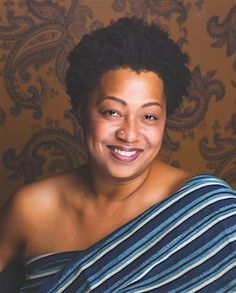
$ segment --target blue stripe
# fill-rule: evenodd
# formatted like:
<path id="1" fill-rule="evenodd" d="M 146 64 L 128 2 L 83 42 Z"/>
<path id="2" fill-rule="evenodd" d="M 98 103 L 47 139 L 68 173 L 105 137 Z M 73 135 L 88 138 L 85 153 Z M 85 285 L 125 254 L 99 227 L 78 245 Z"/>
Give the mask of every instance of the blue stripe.
<path id="1" fill-rule="evenodd" d="M 160 231 L 159 227 L 151 231 L 148 236 L 135 243 L 132 247 L 127 249 L 119 259 L 116 259 L 103 267 L 97 274 L 92 275 L 89 279 L 91 285 L 100 282 L 101 278 L 104 278 L 99 276 L 105 276 L 111 273 L 110 268 L 112 271 L 122 264 L 127 265 L 131 259 L 137 257 L 140 252 L 144 253 L 147 250 L 154 246 L 156 242 L 161 240 L 162 237 L 171 231 L 170 227 L 177 223 L 175 218 L 172 222 L 171 217 L 167 222 L 164 228 Z M 170 244 L 168 248 L 174 250 L 176 246 L 178 246 L 193 236 L 192 234 L 194 234 L 200 230 L 204 230 L 202 229 L 220 216 L 218 213 L 222 211 L 218 211 L 213 214 L 207 218 L 206 218 L 196 225 L 201 227 L 196 230 L 197 226 L 191 227 L 192 233 L 191 235 L 189 230 L 182 235 L 178 236 L 184 239 L 180 242 L 176 243 L 174 247 L 170 247 Z M 182 217 L 185 212 L 186 214 L 188 214 L 199 207 L 205 208 L 205 206 L 198 205 L 193 202 L 181 212 L 181 210 L 179 213 Z M 236 204 L 235 206 L 235 215 L 236 213 Z M 186 213 L 186 210 L 189 210 L 188 213 Z M 179 216 L 178 219 L 182 219 Z M 200 201 L 198 199 L 196 202 Z M 188 235 L 188 237 L 185 236 Z M 192 209 L 187 209 L 190 208 Z"/>
<path id="2" fill-rule="evenodd" d="M 27 288 L 32 292 L 80 292 L 111 293 L 149 292 L 194 292 L 195 288 L 202 285 L 207 292 L 215 292 L 222 293 L 235 287 L 236 229 L 236 194 L 224 181 L 209 175 L 198 175 L 189 180 L 180 190 L 160 203 L 156 204 L 140 215 L 115 231 L 88 249 L 81 251 L 57 253 L 36 258 L 26 262 L 27 276 L 37 278 L 33 280 L 27 280 L 23 292 L 27 292 Z M 49 274 L 58 268 L 60 271 L 44 278 L 42 273 Z"/>
<path id="3" fill-rule="evenodd" d="M 214 251 L 224 243 L 225 243 L 225 233 L 222 233 L 219 235 L 208 244 L 206 244 L 202 247 L 192 253 L 185 258 L 180 260 L 179 263 L 173 265 L 172 267 L 165 270 L 158 274 L 158 276 L 153 276 L 153 277 L 138 283 L 136 286 L 131 287 L 134 291 L 138 289 L 140 290 L 149 286 L 155 286 L 159 285 L 164 282 L 169 281 L 172 277 L 176 276 L 176 279 L 179 273 L 191 270 L 193 266 L 197 264 L 200 260 L 206 258 L 206 260 L 208 260 L 207 256 L 212 250 Z M 233 230 L 234 235 L 233 235 L 236 242 L 236 227 L 235 225 L 234 229 L 229 229 L 228 233 L 229 232 L 233 232 L 230 230 Z M 129 289 L 128 291 L 124 290 L 122 291 L 125 292 L 129 292 Z M 235 256 L 236 251 L 233 255 Z M 183 288 L 181 288 L 180 293 Z M 129 284 L 131 283 L 130 281 Z"/>
<path id="4" fill-rule="evenodd" d="M 167 255 L 168 255 L 169 251 L 174 251 L 186 241 L 193 236 L 195 232 L 199 232 L 201 229 L 201 225 L 205 221 L 202 221 L 202 222 L 198 224 L 190 229 L 192 231 L 186 231 L 185 235 L 180 235 L 178 240 L 174 239 L 171 244 L 162 248 L 164 249 L 158 251 L 155 255 L 153 255 L 145 262 L 138 268 L 131 273 L 135 276 L 132 277 L 131 274 L 125 276 L 119 284 L 117 282 L 116 286 L 121 284 L 122 283 L 127 286 L 127 282 L 130 284 L 140 275 L 144 273 L 144 272 L 147 268 L 148 267 L 154 264 L 159 264 L 160 260 L 164 260 Z M 218 242 L 221 240 L 225 240 L 225 232 L 220 233 L 216 238 L 209 242 L 204 246 L 201 246 L 199 250 L 195 250 L 191 255 L 187 257 L 187 261 L 189 264 L 190 259 L 194 260 L 195 255 L 199 253 L 204 257 L 204 250 L 207 249 L 213 249 L 213 246 L 216 240 Z M 236 224 L 235 227 L 231 228 L 228 229 L 228 232 L 233 233 L 236 228 Z M 162 273 L 158 273 L 158 277 L 154 276 L 154 280 L 158 280 L 162 275 Z M 204 223 L 204 227 L 210 223 L 212 219 L 213 218 L 209 217 L 208 222 Z M 116 288 L 114 285 L 113 287 L 111 287 L 109 292 L 113 292 Z M 176 264 L 173 264 L 172 268 L 169 268 L 169 271 L 175 269 Z M 148 281 L 145 282 L 153 281 L 153 279 L 149 279 Z M 128 280 L 126 283 L 123 283 L 124 281 L 124 280 Z M 219 217 L 216 213 L 215 218 Z M 177 273 L 176 270 L 175 273 Z M 196 231 L 194 230 L 197 229 Z M 168 277 L 169 279 L 169 274 Z"/>

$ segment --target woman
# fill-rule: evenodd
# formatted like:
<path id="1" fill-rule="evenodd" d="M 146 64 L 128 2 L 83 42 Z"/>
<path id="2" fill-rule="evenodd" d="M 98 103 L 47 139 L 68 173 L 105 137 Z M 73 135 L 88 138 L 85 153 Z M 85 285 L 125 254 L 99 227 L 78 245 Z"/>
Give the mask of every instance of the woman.
<path id="1" fill-rule="evenodd" d="M 68 93 L 71 98 L 72 108 L 84 131 L 84 139 L 88 155 L 88 163 L 72 172 L 49 178 L 23 187 L 14 197 L 3 213 L 0 243 L 0 264 L 3 269 L 15 255 L 19 255 L 24 259 L 25 281 L 20 292 L 193 292 L 197 291 L 208 292 L 231 292 L 236 286 L 235 276 L 236 194 L 224 181 L 209 175 L 200 175 L 193 177 L 189 173 L 169 166 L 155 159 L 161 147 L 167 116 L 173 113 L 180 103 L 190 79 L 190 73 L 186 66 L 188 58 L 170 38 L 156 24 L 149 25 L 143 21 L 135 18 L 123 18 L 102 29 L 97 30 L 85 36 L 70 54 L 66 83 Z"/>

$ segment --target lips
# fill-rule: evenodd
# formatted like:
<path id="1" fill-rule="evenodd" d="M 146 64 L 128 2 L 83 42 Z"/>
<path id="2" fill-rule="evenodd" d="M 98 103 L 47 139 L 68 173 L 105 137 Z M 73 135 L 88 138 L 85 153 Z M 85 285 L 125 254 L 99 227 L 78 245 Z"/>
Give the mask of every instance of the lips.
<path id="1" fill-rule="evenodd" d="M 124 162 L 131 162 L 135 160 L 142 152 L 143 150 L 136 148 L 129 148 L 121 146 L 109 145 L 108 148 L 109 149 L 112 156 L 119 161 Z"/>

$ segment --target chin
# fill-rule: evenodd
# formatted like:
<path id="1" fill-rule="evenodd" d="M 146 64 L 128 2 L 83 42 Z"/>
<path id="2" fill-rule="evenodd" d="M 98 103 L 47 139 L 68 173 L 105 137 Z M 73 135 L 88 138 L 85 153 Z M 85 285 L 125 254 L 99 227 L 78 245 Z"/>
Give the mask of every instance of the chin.
<path id="1" fill-rule="evenodd" d="M 109 168 L 109 167 L 104 168 L 102 173 L 101 168 L 99 168 L 100 172 L 105 178 L 109 178 L 113 181 L 127 181 L 132 180 L 138 177 L 146 172 L 150 165 L 140 167 L 128 165 L 124 165 L 122 166 L 114 166 Z"/>

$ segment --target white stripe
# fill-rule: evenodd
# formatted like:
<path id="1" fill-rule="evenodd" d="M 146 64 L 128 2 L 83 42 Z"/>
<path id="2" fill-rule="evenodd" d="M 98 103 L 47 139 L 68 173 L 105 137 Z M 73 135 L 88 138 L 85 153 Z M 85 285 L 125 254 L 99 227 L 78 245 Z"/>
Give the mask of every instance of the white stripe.
<path id="1" fill-rule="evenodd" d="M 203 187 L 211 185 L 215 185 L 215 183 L 220 183 L 216 180 L 211 181 L 213 182 L 206 181 L 208 182 L 201 182 L 196 186 L 194 186 L 183 192 L 177 197 L 172 199 L 169 203 L 165 204 L 162 208 L 158 209 L 155 213 L 151 214 L 147 219 L 142 222 L 125 236 L 108 247 L 104 251 L 100 253 L 94 258 L 86 264 L 72 276 L 70 280 L 69 280 L 57 291 L 59 293 L 66 289 L 70 284 L 74 282 L 74 281 L 80 274 L 83 271 L 93 264 L 93 263 L 97 261 L 106 254 L 112 250 L 121 243 L 125 240 L 127 239 L 137 231 L 142 228 L 145 224 L 155 217 L 163 211 L 172 205 L 180 199 L 181 199 L 190 193 Z M 228 197 L 224 197 L 226 198 L 230 198 L 229 195 Z"/>
<path id="2" fill-rule="evenodd" d="M 112 276 L 124 268 L 147 251 L 157 243 L 169 233 L 187 219 L 198 212 L 206 206 L 202 206 L 187 215 L 180 220 L 168 230 L 159 237 L 148 246 L 147 246 L 133 257 L 129 259 L 124 263 L 111 272 L 109 273 L 111 274 L 106 274 L 103 279 L 102 279 L 91 287 L 91 289 L 93 289 L 97 287 Z M 148 273 L 151 269 L 168 258 L 173 254 L 184 247 L 185 246 L 189 243 L 197 238 L 217 223 L 233 215 L 236 215 L 236 211 L 226 215 L 216 219 L 216 220 L 197 233 L 191 238 L 189 239 L 181 245 L 175 250 L 166 255 L 165 257 L 151 266 L 138 277 L 140 278 L 135 279 L 133 282 L 138 280 Z M 217 200 L 213 200 L 210 202 L 214 202 Z"/>
<path id="3" fill-rule="evenodd" d="M 59 270 L 60 268 L 61 270 L 61 266 L 59 267 L 58 267 L 50 271 L 44 272 L 42 272 L 36 275 L 31 275 L 27 277 L 26 275 L 26 280 L 32 280 L 43 277 L 48 276 L 49 276 L 58 272 Z"/>
<path id="4" fill-rule="evenodd" d="M 193 293 L 206 286 L 223 276 L 223 275 L 236 266 L 235 262 L 233 263 L 228 266 L 223 270 L 213 277 L 201 284 L 197 287 L 191 290 L 192 293 L 193 291 Z M 232 292 L 236 292 L 236 288 L 235 291 Z"/>
<path id="5" fill-rule="evenodd" d="M 236 236 L 233 238 L 229 240 L 231 241 L 224 243 L 223 243 L 216 249 L 210 253 L 204 258 L 195 263 L 191 266 L 190 266 L 184 270 L 175 275 L 167 280 L 160 283 L 144 289 L 141 291 L 139 292 L 146 292 L 150 290 L 151 289 L 157 288 L 162 286 L 170 282 L 171 282 L 187 272 L 203 263 L 204 262 L 217 253 L 226 246 L 230 243 L 236 240 Z M 190 292 L 194 292 L 196 291 L 192 291 Z M 213 279 L 212 281 L 214 281 Z M 137 279 L 136 280 L 137 282 Z"/>
<path id="6" fill-rule="evenodd" d="M 210 224 L 212 225 L 207 226 L 208 229 L 205 228 L 205 229 L 201 231 L 201 233 L 196 234 L 191 238 L 187 241 L 183 243 L 181 244 L 183 245 L 178 246 L 177 249 L 173 251 L 168 254 L 163 258 L 159 261 L 154 264 L 148 268 L 141 274 L 131 282 L 128 284 L 131 284 L 136 281 L 141 279 L 143 277 L 156 266 L 167 259 L 168 258 L 174 254 L 178 251 L 183 248 L 192 241 L 193 241 L 206 231 L 211 228 L 214 225 Z M 219 222 L 220 222 L 218 218 L 217 221 L 213 222 L 216 224 Z M 226 218 L 228 217 L 225 217 L 222 219 Z M 169 278 L 168 281 L 169 283 Z M 163 283 L 164 285 L 164 282 Z"/>
<path id="7" fill-rule="evenodd" d="M 142 222 L 128 234 L 119 240 L 117 240 L 114 244 L 109 246 L 107 249 L 102 252 L 95 258 L 86 264 L 85 263 L 84 267 L 77 271 L 77 273 L 65 284 L 57 291 L 58 293 L 63 292 L 64 289 L 69 285 L 79 276 L 81 272 L 87 268 L 102 257 L 107 253 L 112 250 L 126 239 L 130 238 L 130 236 L 140 229 L 148 222 L 153 218 L 166 209 L 177 201 L 181 198 L 188 194 L 194 190 L 196 190 L 200 187 L 198 186 L 194 187 L 196 188 L 191 188 L 191 189 L 184 192 L 178 197 L 174 199 L 160 209 L 159 209 L 154 213 L 147 218 L 147 219 Z M 207 184 L 201 184 L 204 186 Z"/>
<path id="8" fill-rule="evenodd" d="M 51 255 L 58 254 L 58 252 L 51 252 L 53 253 L 49 253 L 43 254 L 35 257 L 29 258 L 31 259 L 25 262 L 24 263 L 25 267 L 26 266 L 35 261 L 40 259 Z"/>

